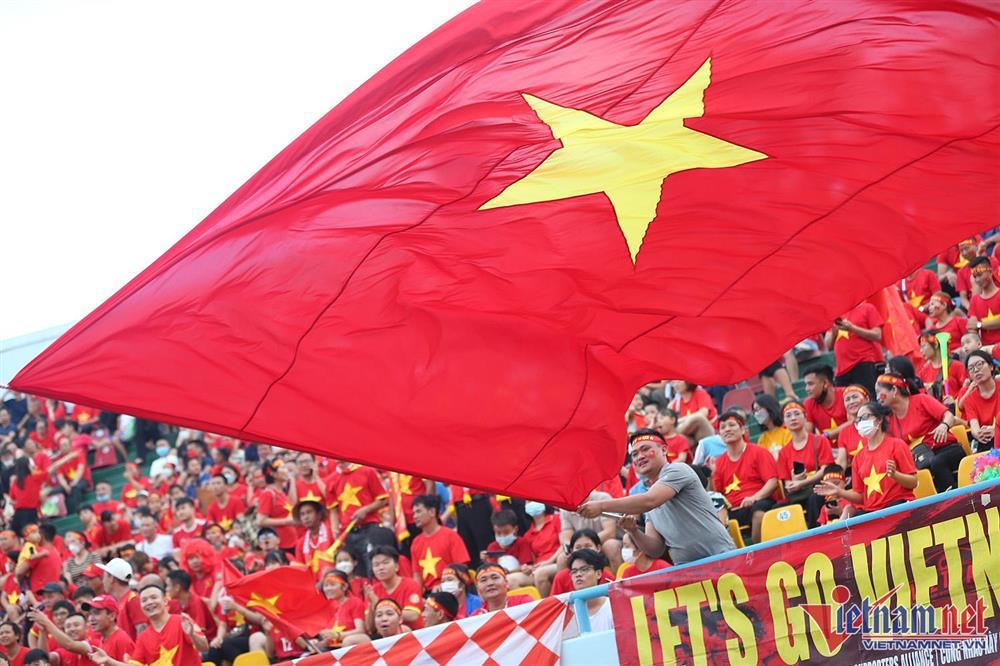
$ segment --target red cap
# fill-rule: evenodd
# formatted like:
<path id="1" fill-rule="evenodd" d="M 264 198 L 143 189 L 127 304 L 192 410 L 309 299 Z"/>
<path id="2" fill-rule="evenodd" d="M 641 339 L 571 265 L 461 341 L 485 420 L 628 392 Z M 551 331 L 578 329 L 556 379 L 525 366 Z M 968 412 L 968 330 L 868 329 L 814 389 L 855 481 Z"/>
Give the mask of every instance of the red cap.
<path id="1" fill-rule="evenodd" d="M 103 571 L 99 569 L 96 565 L 92 563 L 85 568 L 81 573 L 81 576 L 88 578 L 101 578 L 103 575 Z"/>
<path id="2" fill-rule="evenodd" d="M 81 609 L 85 611 L 89 611 L 93 609 L 109 611 L 110 612 L 117 613 L 119 607 L 118 603 L 114 597 L 106 594 L 95 596 L 91 601 L 81 604 Z"/>

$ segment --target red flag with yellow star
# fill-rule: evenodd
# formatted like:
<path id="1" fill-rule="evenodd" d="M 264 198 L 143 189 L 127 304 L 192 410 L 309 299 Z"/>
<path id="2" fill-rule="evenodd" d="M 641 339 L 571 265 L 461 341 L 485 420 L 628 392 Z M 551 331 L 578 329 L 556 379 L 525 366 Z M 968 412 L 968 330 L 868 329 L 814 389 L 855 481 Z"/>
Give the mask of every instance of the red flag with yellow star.
<path id="1" fill-rule="evenodd" d="M 249 610 L 261 613 L 270 619 L 291 641 L 302 635 L 314 636 L 323 630 L 331 629 L 335 622 L 335 615 L 328 601 L 317 589 L 315 576 L 306 569 L 284 566 L 243 576 L 227 561 L 224 566 L 224 585 L 227 592 L 236 602 Z"/>
<path id="2" fill-rule="evenodd" d="M 842 313 L 958 240 L 995 225 L 1000 199 L 996 168 L 1000 138 L 1000 14 L 989 0 L 816 0 L 758 1 L 558 0 L 526 4 L 487 0 L 467 10 L 400 56 L 304 133 L 157 261 L 51 346 L 12 381 L 21 390 L 522 497 L 571 507 L 621 466 L 625 431 L 622 416 L 637 386 L 663 377 L 727 384 L 755 374 L 802 338 L 825 329 Z"/>

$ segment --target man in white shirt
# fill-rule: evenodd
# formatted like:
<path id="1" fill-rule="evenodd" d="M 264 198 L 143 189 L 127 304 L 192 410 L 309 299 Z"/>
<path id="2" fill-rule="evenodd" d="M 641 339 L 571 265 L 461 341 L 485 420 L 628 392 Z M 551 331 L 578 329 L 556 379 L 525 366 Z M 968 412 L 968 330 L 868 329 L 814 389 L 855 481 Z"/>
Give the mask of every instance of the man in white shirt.
<path id="1" fill-rule="evenodd" d="M 157 523 L 154 517 L 150 515 L 140 517 L 139 530 L 142 538 L 136 545 L 136 550 L 140 551 L 157 560 L 161 560 L 165 557 L 173 554 L 174 550 L 173 541 L 171 536 L 159 533 Z"/>

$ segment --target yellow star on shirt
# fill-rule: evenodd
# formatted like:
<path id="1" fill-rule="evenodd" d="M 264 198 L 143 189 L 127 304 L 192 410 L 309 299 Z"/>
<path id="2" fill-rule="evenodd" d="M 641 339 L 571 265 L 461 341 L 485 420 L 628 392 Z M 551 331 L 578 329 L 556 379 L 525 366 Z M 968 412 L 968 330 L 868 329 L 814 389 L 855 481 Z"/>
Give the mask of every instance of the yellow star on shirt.
<path id="1" fill-rule="evenodd" d="M 990 322 L 995 320 L 1000 319 L 1000 315 L 994 314 L 991 309 L 988 309 L 987 315 L 981 320 L 983 323 Z"/>
<path id="2" fill-rule="evenodd" d="M 270 597 L 264 597 L 255 592 L 251 594 L 251 599 L 246 603 L 247 608 L 258 607 L 271 614 L 277 616 L 281 614 L 281 610 L 277 608 L 276 603 L 280 597 L 280 593 Z"/>
<path id="3" fill-rule="evenodd" d="M 425 578 L 435 578 L 437 574 L 436 567 L 442 558 L 433 556 L 431 550 L 428 546 L 422 559 L 417 562 L 422 567 L 422 576 Z"/>
<path id="4" fill-rule="evenodd" d="M 849 331 L 845 330 L 838 330 L 835 340 L 846 339 L 850 339 L 850 335 Z"/>
<path id="5" fill-rule="evenodd" d="M 161 645 L 158 658 L 149 665 L 152 666 L 172 666 L 174 656 L 178 649 L 179 645 L 169 649 Z"/>
<path id="6" fill-rule="evenodd" d="M 516 205 L 551 201 L 604 192 L 610 201 L 634 263 L 649 225 L 655 217 L 664 181 L 672 174 L 692 169 L 732 167 L 767 158 L 766 154 L 685 127 L 684 120 L 704 116 L 704 94 L 711 81 L 711 61 L 709 57 L 695 73 L 636 125 L 620 125 L 575 108 L 561 106 L 526 93 L 522 97 L 562 144 L 531 172 L 507 187 L 498 195 L 481 206 L 480 210 Z"/>
<path id="7" fill-rule="evenodd" d="M 862 450 L 864 442 L 862 439 L 861 441 L 859 441 L 856 447 L 853 451 L 849 451 L 852 458 L 854 457 Z"/>
<path id="8" fill-rule="evenodd" d="M 340 505 L 340 509 L 343 513 L 349 506 L 362 506 L 360 501 L 357 496 L 361 488 L 360 486 L 356 487 L 348 483 L 344 487 L 338 498 Z"/>
<path id="9" fill-rule="evenodd" d="M 911 291 L 908 300 L 913 307 L 918 308 L 922 303 L 924 299 L 924 295 L 915 293 L 916 292 Z"/>
<path id="10" fill-rule="evenodd" d="M 739 491 L 741 487 L 741 482 L 737 475 L 733 474 L 731 481 L 724 489 L 724 494 L 729 494 L 732 492 Z"/>
<path id="11" fill-rule="evenodd" d="M 335 622 L 331 628 L 331 632 L 342 633 L 347 629 L 344 625 L 339 624 L 339 622 Z"/>
<path id="12" fill-rule="evenodd" d="M 222 517 L 219 522 L 220 527 L 222 527 L 225 532 L 229 531 L 233 523 L 233 520 L 227 517 Z"/>
<path id="13" fill-rule="evenodd" d="M 868 476 L 863 479 L 866 490 L 866 494 L 870 496 L 875 493 L 884 495 L 884 492 L 881 486 L 881 480 L 887 475 L 884 473 L 877 473 L 874 466 L 870 470 Z"/>

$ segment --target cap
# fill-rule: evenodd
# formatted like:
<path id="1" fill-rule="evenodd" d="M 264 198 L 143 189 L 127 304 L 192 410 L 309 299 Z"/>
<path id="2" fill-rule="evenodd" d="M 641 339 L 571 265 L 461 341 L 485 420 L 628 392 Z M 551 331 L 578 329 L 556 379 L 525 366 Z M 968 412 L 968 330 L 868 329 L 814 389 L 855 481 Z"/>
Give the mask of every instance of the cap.
<path id="1" fill-rule="evenodd" d="M 103 576 L 102 570 L 98 568 L 96 564 L 91 564 L 84 568 L 80 575 L 87 578 L 99 578 Z"/>
<path id="2" fill-rule="evenodd" d="M 95 597 L 90 601 L 81 604 L 81 609 L 88 612 L 93 609 L 109 611 L 110 612 L 117 613 L 119 606 L 115 598 L 110 595 L 104 594 Z"/>
<path id="3" fill-rule="evenodd" d="M 39 593 L 64 593 L 64 587 L 60 583 L 56 582 L 49 582 L 45 584 L 40 588 L 36 591 Z"/>
<path id="4" fill-rule="evenodd" d="M 114 558 L 106 564 L 96 564 L 97 568 L 101 569 L 122 582 L 127 582 L 132 575 L 132 568 L 127 561 L 121 558 Z"/>
<path id="5" fill-rule="evenodd" d="M 278 536 L 276 530 L 270 527 L 262 527 L 258 532 L 257 538 L 259 539 L 264 536 L 268 536 L 269 535 L 277 537 Z"/>

